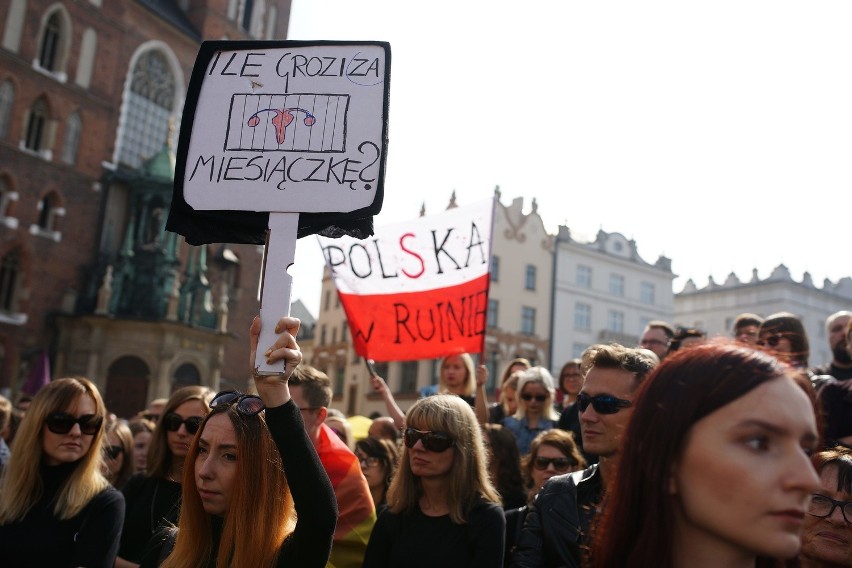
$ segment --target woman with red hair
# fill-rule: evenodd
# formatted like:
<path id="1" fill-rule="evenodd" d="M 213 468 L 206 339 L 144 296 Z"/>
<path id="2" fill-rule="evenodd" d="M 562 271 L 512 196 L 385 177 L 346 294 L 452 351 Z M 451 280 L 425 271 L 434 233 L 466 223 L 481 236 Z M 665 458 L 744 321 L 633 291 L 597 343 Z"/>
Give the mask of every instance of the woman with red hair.
<path id="1" fill-rule="evenodd" d="M 266 353 L 269 363 L 285 360 L 285 373 L 273 376 L 254 375 L 259 396 L 228 391 L 217 394 L 211 402 L 211 408 L 190 445 L 183 476 L 181 513 L 178 529 L 168 531 L 160 549 L 151 551 L 142 566 L 149 566 L 168 553 L 161 565 L 168 568 L 210 566 L 265 568 L 289 566 L 322 568 L 328 560 L 337 517 L 337 506 L 330 482 L 306 433 L 300 411 L 291 398 L 287 380 L 301 360 L 301 353 L 295 339 L 300 321 L 286 316 L 278 322 L 276 329 L 281 335 Z M 252 363 L 260 330 L 260 321 L 256 318 L 251 327 Z"/>
<path id="2" fill-rule="evenodd" d="M 819 436 L 812 403 L 789 367 L 769 354 L 739 345 L 714 343 L 696 346 L 667 357 L 640 387 L 620 458 L 618 473 L 608 487 L 599 524 L 594 528 L 590 562 L 595 567 L 655 566 L 660 568 L 701 566 L 750 567 L 797 555 L 800 547 L 799 534 L 807 514 L 810 497 L 821 485 L 808 456 L 818 448 Z"/>

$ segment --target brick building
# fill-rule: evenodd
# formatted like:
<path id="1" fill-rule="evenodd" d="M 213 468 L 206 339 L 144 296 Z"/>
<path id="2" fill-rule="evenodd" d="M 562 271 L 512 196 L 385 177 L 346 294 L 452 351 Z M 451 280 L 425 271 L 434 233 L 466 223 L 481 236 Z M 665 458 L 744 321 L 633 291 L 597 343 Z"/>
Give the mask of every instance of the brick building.
<path id="1" fill-rule="evenodd" d="M 137 410 L 148 398 L 167 395 L 175 386 L 194 383 L 245 386 L 246 330 L 257 308 L 256 293 L 261 261 L 259 247 L 213 245 L 193 248 L 163 229 L 170 201 L 174 145 L 192 65 L 201 39 L 284 39 L 288 25 L 291 0 L 9 0 L 4 11 L 0 39 L 0 392 L 14 395 L 40 352 L 48 351 L 55 377 L 77 373 L 91 377 L 106 394 L 108 406 L 122 416 Z"/>

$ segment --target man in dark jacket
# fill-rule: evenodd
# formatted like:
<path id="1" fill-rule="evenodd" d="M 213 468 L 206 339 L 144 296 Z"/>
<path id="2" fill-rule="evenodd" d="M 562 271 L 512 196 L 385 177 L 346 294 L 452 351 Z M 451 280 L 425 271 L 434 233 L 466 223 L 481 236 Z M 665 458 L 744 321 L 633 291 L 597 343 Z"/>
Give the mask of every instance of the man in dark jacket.
<path id="1" fill-rule="evenodd" d="M 553 477 L 547 482 L 530 507 L 510 565 L 512 568 L 575 567 L 580 565 L 580 551 L 602 497 L 604 481 L 614 474 L 615 459 L 621 446 L 623 433 L 632 413 L 632 402 L 636 390 L 644 378 L 656 366 L 657 360 L 642 349 L 631 349 L 613 344 L 592 346 L 583 354 L 584 386 L 577 400 L 584 450 L 599 456 L 599 463 L 583 471 Z"/>

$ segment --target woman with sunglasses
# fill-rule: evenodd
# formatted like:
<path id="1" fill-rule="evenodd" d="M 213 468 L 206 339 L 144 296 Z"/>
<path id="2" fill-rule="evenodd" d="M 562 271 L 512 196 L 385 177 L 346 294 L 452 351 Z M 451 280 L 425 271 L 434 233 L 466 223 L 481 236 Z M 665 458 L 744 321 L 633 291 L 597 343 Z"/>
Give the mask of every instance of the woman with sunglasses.
<path id="1" fill-rule="evenodd" d="M 792 313 L 780 312 L 766 318 L 760 328 L 758 335 L 757 345 L 764 348 L 792 366 L 801 369 L 807 369 L 809 356 L 809 341 L 802 321 Z"/>
<path id="2" fill-rule="evenodd" d="M 387 508 L 387 492 L 398 465 L 399 453 L 397 445 L 388 439 L 366 438 L 355 443 L 355 453 L 359 460 L 360 466 L 370 488 L 371 495 L 375 506 L 377 517 Z"/>
<path id="3" fill-rule="evenodd" d="M 388 508 L 379 518 L 372 532 L 363 563 L 364 568 L 390 567 L 401 568 L 439 567 L 444 568 L 498 568 L 502 567 L 505 520 L 499 497 L 488 477 L 487 460 L 481 430 L 473 412 L 468 404 L 456 396 L 436 395 L 419 400 L 408 410 L 403 451 L 399 469 L 392 482 L 388 494 Z"/>
<path id="4" fill-rule="evenodd" d="M 528 490 L 528 499 L 530 502 L 552 476 L 581 470 L 586 467 L 586 461 L 582 456 L 570 433 L 557 429 L 541 432 L 532 442 L 530 452 L 522 461 L 522 469 Z"/>
<path id="5" fill-rule="evenodd" d="M 133 439 L 131 431 L 128 425 L 118 420 L 109 420 L 105 429 L 106 438 L 104 448 L 105 475 L 114 487 L 121 489 L 124 485 L 136 472 L 132 453 L 133 449 Z"/>
<path id="6" fill-rule="evenodd" d="M 514 415 L 504 418 L 502 424 L 516 436 L 519 450 L 522 456 L 529 453 L 532 440 L 540 433 L 556 427 L 559 416 L 554 410 L 553 401 L 554 393 L 553 378 L 545 368 L 538 366 L 525 370 L 521 373 L 518 384 L 518 407 Z"/>
<path id="7" fill-rule="evenodd" d="M 808 455 L 818 447 L 819 435 L 812 402 L 793 369 L 768 354 L 734 342 L 699 345 L 668 356 L 640 386 L 618 458 L 617 474 L 607 479 L 607 491 L 593 536 L 590 559 L 595 567 L 652 566 L 664 568 L 694 566 L 754 567 L 796 555 L 801 547 L 800 535 L 812 494 L 822 487 Z"/>
<path id="8" fill-rule="evenodd" d="M 111 486 L 102 473 L 102 451 L 105 408 L 95 384 L 84 378 L 62 378 L 49 383 L 36 394 L 18 430 L 13 452 L 5 470 L 0 492 L 0 565 L 20 567 L 94 567 L 111 568 L 115 560 L 124 513 L 124 501 L 121 494 Z"/>
<path id="9" fill-rule="evenodd" d="M 301 353 L 295 339 L 299 326 L 299 319 L 284 317 L 275 328 L 281 334 L 266 352 L 268 362 L 285 361 L 284 374 L 269 376 L 255 375 L 255 383 L 259 396 L 226 391 L 215 396 L 211 402 L 211 409 L 191 444 L 183 477 L 183 504 L 178 528 L 165 532 L 162 550 L 153 550 L 142 566 L 153 566 L 156 559 L 168 555 L 160 566 L 165 568 L 211 566 L 228 566 L 234 568 L 264 568 L 279 567 L 320 568 L 328 562 L 337 516 L 337 507 L 330 481 L 306 432 L 300 410 L 291 398 L 287 380 L 301 360 Z M 256 317 L 250 330 L 252 366 L 260 330 L 260 319 Z"/>
<path id="10" fill-rule="evenodd" d="M 181 483 L 185 459 L 191 442 L 201 423 L 209 411 L 209 403 L 213 393 L 208 387 L 190 386 L 176 390 L 169 399 L 157 423 L 150 444 L 146 474 L 139 474 L 131 478 L 122 489 L 126 502 L 125 522 L 116 568 L 131 568 L 139 565 L 151 536 L 161 527 L 177 522 L 181 504 Z"/>
<path id="11" fill-rule="evenodd" d="M 852 449 L 840 446 L 815 454 L 812 460 L 820 477 L 821 487 L 812 496 L 804 521 L 802 533 L 802 548 L 798 561 L 798 567 L 806 568 L 852 567 Z"/>
<path id="12" fill-rule="evenodd" d="M 526 503 L 531 503 L 547 481 L 554 476 L 581 470 L 586 467 L 586 462 L 575 443 L 571 433 L 556 428 L 541 433 L 533 439 L 529 455 L 521 460 L 521 468 L 527 489 L 525 503 L 514 509 L 506 512 L 506 548 L 507 562 L 520 536 L 528 509 Z"/>

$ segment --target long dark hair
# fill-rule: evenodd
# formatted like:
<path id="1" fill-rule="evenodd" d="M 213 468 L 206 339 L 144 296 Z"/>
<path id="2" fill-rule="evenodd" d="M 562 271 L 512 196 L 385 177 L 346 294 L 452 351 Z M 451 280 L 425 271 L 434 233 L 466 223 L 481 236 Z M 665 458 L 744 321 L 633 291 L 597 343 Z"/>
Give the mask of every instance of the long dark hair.
<path id="1" fill-rule="evenodd" d="M 398 466 L 399 458 L 399 453 L 398 446 L 392 441 L 385 439 L 368 438 L 357 441 L 355 445 L 356 450 L 363 452 L 366 456 L 378 459 L 385 470 L 383 497 L 386 501 L 387 492 L 394 475 Z"/>
<path id="2" fill-rule="evenodd" d="M 673 565 L 672 535 L 675 531 L 675 497 L 669 494 L 669 480 L 676 463 L 683 450 L 688 432 L 699 420 L 769 381 L 784 377 L 794 378 L 790 367 L 768 354 L 733 342 L 714 342 L 675 353 L 666 358 L 643 383 L 638 392 L 631 420 L 626 432 L 615 479 L 610 480 L 601 518 L 594 530 L 590 561 L 594 567 L 652 566 L 667 568 Z"/>

